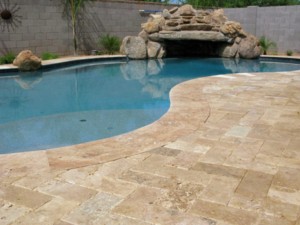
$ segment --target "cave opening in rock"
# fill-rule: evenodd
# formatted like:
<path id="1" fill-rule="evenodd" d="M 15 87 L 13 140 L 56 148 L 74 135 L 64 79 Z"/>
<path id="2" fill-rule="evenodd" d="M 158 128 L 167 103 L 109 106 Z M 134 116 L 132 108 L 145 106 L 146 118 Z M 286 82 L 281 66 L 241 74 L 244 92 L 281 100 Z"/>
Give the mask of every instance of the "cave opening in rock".
<path id="1" fill-rule="evenodd" d="M 206 41 L 186 40 L 182 40 L 178 41 L 174 40 L 166 40 L 164 43 L 165 48 L 167 53 L 166 57 L 217 57 L 219 56 L 218 52 L 221 44 L 217 42 Z"/>

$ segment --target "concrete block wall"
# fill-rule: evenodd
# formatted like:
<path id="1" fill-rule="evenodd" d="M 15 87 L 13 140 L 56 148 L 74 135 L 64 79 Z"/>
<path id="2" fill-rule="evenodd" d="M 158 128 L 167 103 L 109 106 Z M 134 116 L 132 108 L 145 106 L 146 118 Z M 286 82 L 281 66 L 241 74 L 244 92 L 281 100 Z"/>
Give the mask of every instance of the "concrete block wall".
<path id="1" fill-rule="evenodd" d="M 12 9 L 16 4 L 19 9 L 14 15 L 16 19 L 19 19 L 20 23 L 15 20 L 17 26 L 7 28 L 1 20 L 0 23 L 0 56 L 8 52 L 12 52 L 16 54 L 22 50 L 29 49 L 39 55 L 45 52 L 57 53 L 62 55 L 73 54 L 72 32 L 70 22 L 64 14 L 61 0 L 49 0 L 45 1 L 33 0 L 4 0 L 8 2 L 8 8 Z M 139 10 L 161 10 L 165 8 L 165 5 L 149 3 L 133 3 L 118 1 L 95 1 L 91 2 L 87 2 L 86 6 L 83 12 L 80 16 L 79 41 L 80 49 L 87 54 L 90 50 L 100 48 L 97 44 L 99 37 L 105 34 L 109 34 L 116 35 L 122 38 L 128 35 L 137 35 L 140 30 L 141 23 L 146 21 L 148 17 L 140 14 Z"/>
<path id="2" fill-rule="evenodd" d="M 288 50 L 291 50 L 296 53 L 300 53 L 300 5 L 296 6 L 289 6 L 267 7 L 259 7 L 253 6 L 245 8 L 239 9 L 240 8 L 232 9 L 225 9 L 225 15 L 231 20 L 239 21 L 247 32 L 251 33 L 258 37 L 265 36 L 275 42 L 279 53 L 284 53 Z"/>
<path id="3" fill-rule="evenodd" d="M 0 37 L 0 54 L 4 54 L 8 52 L 12 52 L 17 53 L 24 49 L 29 49 L 38 54 L 48 51 L 49 52 L 57 52 L 62 54 L 69 53 L 71 46 L 70 37 L 71 33 L 68 24 L 63 18 L 63 8 L 62 8 L 59 0 L 46 1 L 26 0 L 8 0 L 8 9 L 12 9 L 15 5 L 20 9 L 13 14 L 13 23 L 15 19 L 15 26 L 11 26 L 9 30 L 3 27 L 4 21 L 0 25 L 1 32 Z"/>
<path id="4" fill-rule="evenodd" d="M 29 49 L 39 55 L 44 52 L 52 52 L 64 55 L 73 54 L 72 36 L 72 32 L 69 21 L 64 14 L 61 0 L 49 0 L 45 1 L 33 0 L 5 0 L 8 4 L 8 8 L 12 9 L 16 4 L 19 9 L 14 15 L 15 26 L 6 27 L 4 22 L 0 20 L 0 55 L 10 52 L 17 53 L 24 49 Z M 97 44 L 99 37 L 105 34 L 109 34 L 116 35 L 122 38 L 128 35 L 137 35 L 141 30 L 140 25 L 147 20 L 148 17 L 140 14 L 139 10 L 161 10 L 165 8 L 174 7 L 158 4 L 139 2 L 130 2 L 99 0 L 98 1 L 88 2 L 83 13 L 80 16 L 80 35 L 79 42 L 82 52 L 88 53 L 93 49 L 100 48 Z M 300 6 L 264 7 L 259 7 L 254 6 L 245 8 L 225 9 L 225 15 L 231 20 L 239 21 L 247 32 L 249 32 L 259 37 L 264 35 L 277 43 L 279 53 L 284 53 L 289 49 L 295 52 L 300 52 Z"/>

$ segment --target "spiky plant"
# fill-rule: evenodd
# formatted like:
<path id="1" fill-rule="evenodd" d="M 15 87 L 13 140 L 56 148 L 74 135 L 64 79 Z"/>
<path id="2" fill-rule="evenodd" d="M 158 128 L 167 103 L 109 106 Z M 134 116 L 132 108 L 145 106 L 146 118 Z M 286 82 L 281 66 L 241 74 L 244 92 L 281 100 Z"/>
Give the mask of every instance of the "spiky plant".
<path id="1" fill-rule="evenodd" d="M 119 38 L 119 37 L 107 34 L 105 35 L 104 35 L 99 39 L 99 43 L 102 48 L 103 48 L 105 53 L 112 54 L 113 54 L 119 51 L 121 42 Z"/>
<path id="2" fill-rule="evenodd" d="M 259 41 L 259 42 L 263 55 L 266 55 L 268 50 L 273 47 L 275 48 L 276 47 L 276 43 L 272 41 L 264 36 L 262 36 Z"/>

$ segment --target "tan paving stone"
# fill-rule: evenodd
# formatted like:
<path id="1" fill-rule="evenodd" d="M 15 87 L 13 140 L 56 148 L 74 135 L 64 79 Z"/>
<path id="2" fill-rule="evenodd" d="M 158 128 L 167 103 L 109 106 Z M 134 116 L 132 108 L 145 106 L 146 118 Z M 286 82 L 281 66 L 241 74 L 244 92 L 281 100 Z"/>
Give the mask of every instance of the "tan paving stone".
<path id="1" fill-rule="evenodd" d="M 172 157 L 164 156 L 156 154 L 154 154 L 150 156 L 143 161 L 136 165 L 131 168 L 133 170 L 141 171 L 145 172 L 149 172 L 154 174 L 158 174 L 161 169 L 174 158 Z"/>
<path id="2" fill-rule="evenodd" d="M 206 139 L 201 139 L 198 135 L 196 140 L 195 138 L 192 142 L 188 140 L 178 140 L 172 143 L 166 145 L 165 147 L 173 149 L 176 149 L 184 151 L 189 151 L 197 153 L 205 154 L 214 144 L 213 141 Z"/>
<path id="3" fill-rule="evenodd" d="M 280 218 L 272 217 L 262 216 L 264 217 L 259 218 L 259 220 L 257 224 L 258 225 L 293 225 L 296 223 L 293 221 L 289 221 L 284 218 Z"/>
<path id="4" fill-rule="evenodd" d="M 185 182 L 189 182 L 199 184 L 206 186 L 209 182 L 211 178 L 212 177 L 208 174 L 204 172 L 200 171 L 187 170 L 174 167 L 166 166 L 161 166 L 161 164 L 157 165 L 158 166 L 153 166 L 151 162 L 146 162 L 148 163 L 144 162 L 141 164 L 131 169 L 134 171 L 150 173 L 167 178 L 171 178 L 177 180 Z"/>
<path id="5" fill-rule="evenodd" d="M 90 166 L 84 167 L 69 170 L 61 174 L 57 177 L 57 179 L 65 181 L 72 184 L 78 184 L 85 187 L 90 187 L 96 189 L 99 187 L 99 183 L 101 180 L 103 176 L 102 175 L 97 173 L 100 168 L 102 168 L 103 165 L 98 166 L 94 165 Z"/>
<path id="6" fill-rule="evenodd" d="M 280 157 L 279 159 L 278 166 L 283 167 L 287 167 L 296 169 L 300 169 L 300 160 L 296 158 L 290 158 Z"/>
<path id="7" fill-rule="evenodd" d="M 134 219 L 127 217 L 114 214 L 108 214 L 110 215 L 101 218 L 101 225 L 103 224 L 104 225 L 153 225 L 153 223 L 149 223 L 141 220 Z M 82 225 L 88 224 L 95 224 L 95 222 L 93 221 L 89 221 L 86 223 L 82 223 Z"/>
<path id="8" fill-rule="evenodd" d="M 161 196 L 158 198 L 157 202 L 165 208 L 169 210 L 175 210 L 181 212 L 186 212 L 191 206 L 200 194 L 204 188 L 200 185 L 191 183 L 186 183 L 176 182 L 170 189 Z"/>
<path id="9" fill-rule="evenodd" d="M 179 182 L 175 179 L 173 179 L 160 176 L 152 174 L 129 170 L 120 176 L 120 179 L 124 180 L 128 182 L 132 182 L 137 184 L 141 184 L 146 186 L 164 189 L 171 189 L 176 186 L 176 184 Z"/>
<path id="10" fill-rule="evenodd" d="M 290 142 L 283 153 L 283 157 L 289 158 L 300 159 L 300 138 L 292 138 Z"/>
<path id="11" fill-rule="evenodd" d="M 117 161 L 109 162 L 104 164 L 96 165 L 89 166 L 76 169 L 72 169 L 66 172 L 59 175 L 59 179 L 73 184 L 78 184 L 81 186 L 101 191 L 102 181 L 103 179 L 108 177 L 117 179 L 124 171 L 126 171 L 135 165 L 139 163 L 151 154 L 145 153 L 147 154 L 142 154 L 134 156 L 129 157 L 125 159 L 115 160 Z"/>
<path id="12" fill-rule="evenodd" d="M 260 150 L 260 153 L 263 154 L 272 156 L 281 157 L 284 150 L 285 150 L 286 146 L 286 145 L 280 142 L 272 141 L 268 140 L 266 141 L 265 141 Z"/>
<path id="13" fill-rule="evenodd" d="M 264 123 L 262 124 L 258 124 L 254 125 L 250 132 L 249 131 L 248 137 L 252 138 L 261 139 L 269 139 L 272 126 L 270 125 L 268 125 Z"/>
<path id="14" fill-rule="evenodd" d="M 284 218 L 287 220 L 291 221 L 295 221 L 299 218 L 300 214 L 300 207 L 295 205 L 286 203 L 269 198 L 266 198 L 264 202 L 263 203 L 263 208 L 264 214 L 275 217 L 276 218 Z"/>
<path id="15" fill-rule="evenodd" d="M 106 177 L 102 179 L 100 187 L 100 191 L 116 195 L 116 196 L 125 197 L 135 190 L 137 186 L 131 183 L 125 182 L 121 180 L 117 179 L 113 179 L 107 178 Z"/>
<path id="16" fill-rule="evenodd" d="M 300 191 L 298 190 L 291 189 L 278 186 L 272 185 L 270 189 L 269 188 L 268 196 L 273 199 L 280 201 L 284 203 L 293 204 L 299 206 L 300 206 Z"/>
<path id="17" fill-rule="evenodd" d="M 227 129 L 225 130 L 232 128 L 233 126 L 237 126 L 239 123 L 239 121 L 237 120 L 232 120 L 220 119 L 218 120 L 213 122 L 211 121 L 206 123 L 206 125 L 210 127 L 210 128 L 221 129 Z"/>
<path id="18" fill-rule="evenodd" d="M 227 205 L 232 197 L 236 188 L 241 180 L 229 177 L 225 177 L 219 176 L 221 177 L 216 177 L 212 179 L 212 180 L 209 184 L 204 190 L 199 197 L 203 200 L 221 204 L 223 205 Z"/>
<path id="19" fill-rule="evenodd" d="M 212 140 L 216 141 L 220 139 L 220 138 L 226 131 L 226 129 L 220 129 L 212 128 L 204 126 L 202 128 L 198 129 L 195 133 L 195 134 L 200 137 L 198 138 Z"/>
<path id="20" fill-rule="evenodd" d="M 251 126 L 253 125 L 262 117 L 263 113 L 261 110 L 259 110 L 255 109 L 250 111 L 239 120 L 239 125 L 244 126 Z"/>
<path id="21" fill-rule="evenodd" d="M 64 198 L 66 200 L 81 202 L 88 199 L 97 194 L 97 191 L 83 187 L 79 186 L 80 185 L 71 184 L 67 182 L 55 180 L 50 180 L 50 181 L 41 186 L 39 186 L 36 190 L 40 192 L 44 193 L 48 195 Z"/>
<path id="22" fill-rule="evenodd" d="M 170 201 L 166 203 L 164 196 L 169 192 L 156 189 L 142 187 L 138 189 L 126 199 L 114 208 L 113 212 L 133 218 L 140 219 L 150 223 L 177 224 L 186 224 L 183 222 L 191 222 L 196 224 L 211 225 L 215 224 L 214 221 L 207 218 L 196 217 L 184 214 L 174 209 L 173 204 L 177 202 Z"/>
<path id="23" fill-rule="evenodd" d="M 232 152 L 237 146 L 236 144 L 228 142 L 223 142 L 219 141 L 215 143 L 214 147 L 213 147 L 199 160 L 202 162 L 214 164 L 223 164 L 226 160 L 231 154 Z"/>
<path id="24" fill-rule="evenodd" d="M 242 114 L 238 113 L 228 113 L 221 119 L 226 120 L 231 120 L 238 121 L 245 116 L 245 113 Z"/>
<path id="25" fill-rule="evenodd" d="M 173 149 L 162 147 L 154 149 L 150 151 L 149 152 L 149 153 L 154 154 L 156 154 L 166 156 L 171 156 L 175 157 L 182 152 L 179 150 Z"/>
<path id="26" fill-rule="evenodd" d="M 279 167 L 287 167 L 291 168 L 300 169 L 300 163 L 299 159 L 295 158 L 290 158 L 280 157 L 270 156 L 262 154 L 260 154 L 260 153 L 256 155 L 255 161 L 260 162 L 266 163 L 270 165 L 273 165 Z"/>
<path id="27" fill-rule="evenodd" d="M 225 136 L 230 136 L 237 137 L 241 138 L 246 137 L 251 129 L 251 127 L 245 126 L 236 126 L 232 127 L 229 131 L 225 133 Z"/>
<path id="28" fill-rule="evenodd" d="M 292 137 L 294 137 L 295 134 L 292 132 L 290 132 L 285 130 L 279 129 L 275 129 L 275 128 L 270 130 L 270 135 L 269 139 L 272 140 L 273 140 L 283 143 L 288 144 L 290 141 Z"/>
<path id="29" fill-rule="evenodd" d="M 258 139 L 249 139 L 247 138 L 242 141 L 234 150 L 230 156 L 229 156 L 224 164 L 242 168 L 249 169 L 251 165 L 251 163 L 255 160 L 256 156 L 260 149 L 263 143 L 263 141 Z"/>
<path id="30" fill-rule="evenodd" d="M 68 213 L 74 208 L 79 205 L 76 202 L 72 201 L 66 201 L 63 199 L 59 198 L 55 198 L 39 208 L 33 212 L 30 213 L 20 218 L 16 221 L 15 220 L 14 224 L 26 225 L 30 224 L 31 225 L 37 225 L 41 224 L 46 225 L 51 225 L 53 224 L 67 213 Z"/>
<path id="31" fill-rule="evenodd" d="M 197 200 L 189 212 L 193 214 L 194 214 L 215 220 L 223 221 L 229 223 L 229 224 L 238 225 L 244 224 L 245 225 L 250 225 L 255 224 L 257 219 L 257 215 L 255 213 L 246 211 L 244 210 L 227 207 L 223 205 L 209 202 L 207 201 Z"/>
<path id="32" fill-rule="evenodd" d="M 253 162 L 248 166 L 248 169 L 253 171 L 265 173 L 269 174 L 274 175 L 278 172 L 278 166 L 271 164 L 270 164 L 267 162 L 265 162 L 256 158 L 255 158 Z"/>
<path id="33" fill-rule="evenodd" d="M 38 151 L 36 152 L 26 152 L 26 154 L 22 153 L 6 154 L 1 154 L 0 157 L 0 182 L 1 184 L 6 183 L 10 184 L 15 181 L 29 174 L 34 173 L 37 171 L 43 172 L 44 171 L 49 171 L 49 168 L 48 159 L 45 151 Z"/>
<path id="34" fill-rule="evenodd" d="M 247 211 L 258 213 L 262 213 L 263 207 L 262 209 L 264 200 L 263 198 L 254 198 L 250 196 L 246 196 L 235 194 L 231 199 L 228 205 L 229 206 L 233 208 L 246 210 Z"/>
<path id="35" fill-rule="evenodd" d="M 61 171 L 47 171 L 43 172 L 39 171 L 38 173 L 33 173 L 18 180 L 14 182 L 13 181 L 13 185 L 30 189 L 32 190 L 46 182 L 54 178 L 59 174 L 63 172 Z"/>
<path id="36" fill-rule="evenodd" d="M 280 118 L 282 111 L 282 110 L 266 109 L 264 114 L 263 115 L 260 119 L 259 122 L 256 122 L 259 124 L 274 125 L 279 118 Z"/>
<path id="37" fill-rule="evenodd" d="M 15 203 L 15 204 L 27 207 L 31 209 L 35 209 L 43 205 L 52 199 L 49 195 L 46 195 L 38 192 L 23 188 L 14 186 L 12 185 L 1 185 L 0 188 L 0 199 L 3 199 L 9 202 Z"/>
<path id="38" fill-rule="evenodd" d="M 73 224 L 80 224 L 84 225 L 89 224 L 101 224 L 102 218 L 108 216 L 108 215 L 110 211 L 115 205 L 121 201 L 121 198 L 115 196 L 107 193 L 99 193 L 99 194 L 81 204 L 79 207 L 72 211 L 67 215 L 62 218 L 63 221 Z"/>
<path id="39" fill-rule="evenodd" d="M 183 169 L 187 169 L 195 165 L 203 156 L 203 154 L 199 153 L 184 151 L 180 151 L 182 152 L 175 157 L 175 158 L 170 160 L 167 164 L 169 166 L 177 167 Z"/>
<path id="40" fill-rule="evenodd" d="M 279 171 L 278 172 L 275 176 L 273 181 L 273 185 L 278 186 L 284 187 L 292 189 L 300 190 L 300 169 L 286 168 L 280 167 Z"/>
<path id="41" fill-rule="evenodd" d="M 210 164 L 200 162 L 195 165 L 195 166 L 190 169 L 193 170 L 204 172 L 208 174 L 219 176 L 230 177 L 240 179 L 243 177 L 246 172 L 244 169 L 236 168 L 227 166 Z"/>
<path id="42" fill-rule="evenodd" d="M 70 223 L 69 223 L 59 220 L 57 221 L 52 225 L 74 225 Z"/>
<path id="43" fill-rule="evenodd" d="M 210 124 L 211 122 L 212 124 L 224 117 L 224 116 L 228 113 L 224 111 L 214 110 L 215 111 L 211 111 L 207 121 L 206 124 L 208 127 Z"/>
<path id="44" fill-rule="evenodd" d="M 263 163 L 275 166 L 279 166 L 281 159 L 281 157 L 267 155 L 265 154 L 258 153 L 255 158 L 255 162 Z"/>
<path id="45" fill-rule="evenodd" d="M 235 192 L 236 194 L 250 198 L 262 198 L 266 197 L 269 189 L 271 185 L 273 178 L 273 176 L 269 174 L 251 171 L 248 171 L 245 176 L 242 180 L 240 184 L 238 186 Z"/>
<path id="46" fill-rule="evenodd" d="M 3 225 L 9 225 L 20 217 L 29 212 L 30 212 L 30 209 L 25 207 L 14 204 L 3 200 L 0 200 L 0 224 Z"/>

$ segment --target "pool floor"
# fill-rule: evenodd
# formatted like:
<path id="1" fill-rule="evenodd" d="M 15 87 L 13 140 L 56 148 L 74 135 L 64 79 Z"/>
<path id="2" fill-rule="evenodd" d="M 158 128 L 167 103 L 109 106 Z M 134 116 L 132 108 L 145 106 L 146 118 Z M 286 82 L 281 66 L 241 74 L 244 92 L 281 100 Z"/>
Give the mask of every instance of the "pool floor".
<path id="1" fill-rule="evenodd" d="M 300 105 L 300 71 L 292 72 L 232 74 L 195 79 L 176 86 L 170 93 L 171 105 L 169 112 L 153 124 L 127 134 L 107 139 L 52 150 L 0 155 L 0 224 L 52 224 L 59 225 L 92 224 L 136 224 L 140 225 L 159 224 L 176 224 L 233 225 L 246 224 L 267 225 L 300 224 Z"/>

